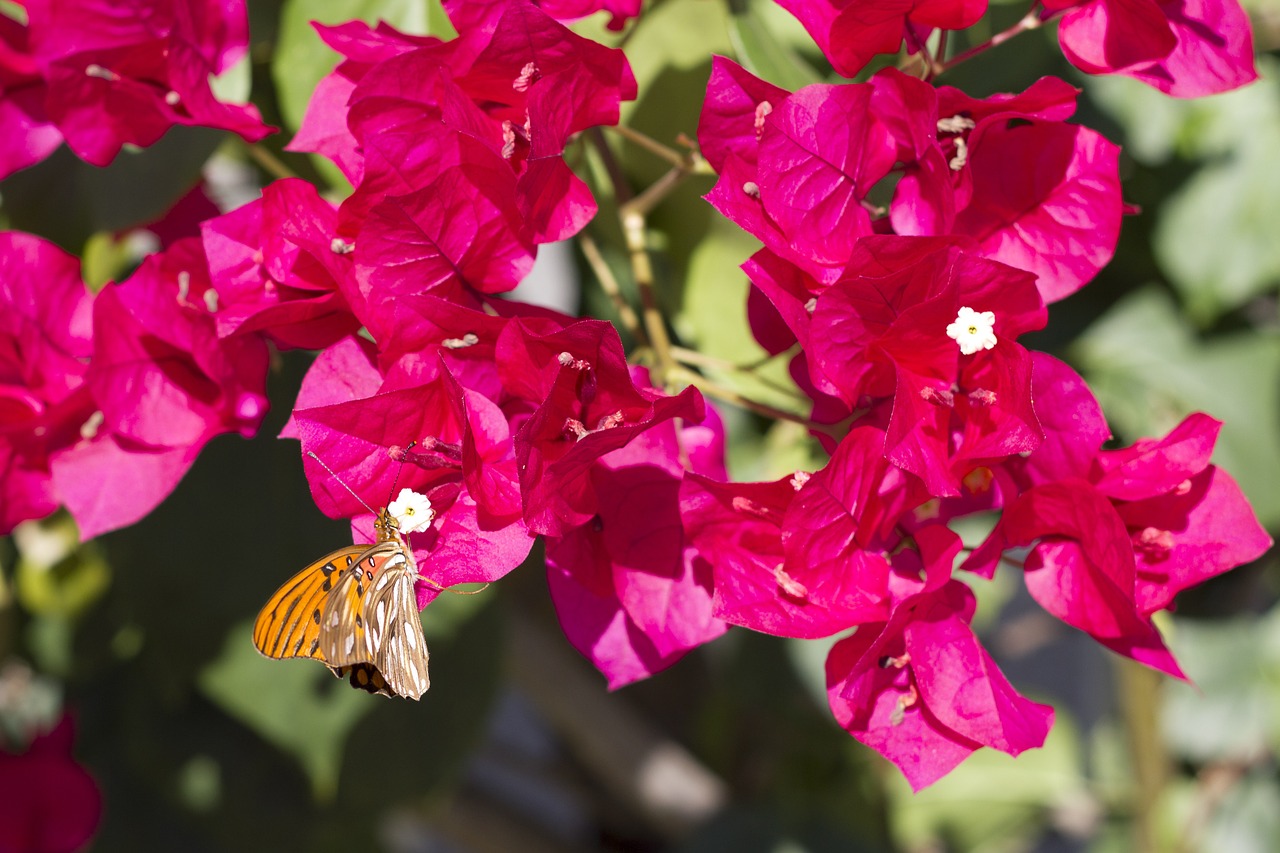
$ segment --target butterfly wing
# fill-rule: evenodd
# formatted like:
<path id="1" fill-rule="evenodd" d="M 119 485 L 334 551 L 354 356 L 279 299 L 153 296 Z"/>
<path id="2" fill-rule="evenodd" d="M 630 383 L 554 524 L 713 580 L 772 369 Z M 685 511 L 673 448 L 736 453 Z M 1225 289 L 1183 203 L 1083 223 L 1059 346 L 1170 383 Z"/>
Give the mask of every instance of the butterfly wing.
<path id="1" fill-rule="evenodd" d="M 385 542 L 363 548 L 360 553 L 343 571 L 321 609 L 319 622 L 318 645 L 327 663 L 334 669 L 373 662 L 376 646 L 369 634 L 365 604 L 374 580 L 388 563 L 401 553 L 401 547 L 395 542 Z"/>
<path id="2" fill-rule="evenodd" d="M 372 662 L 392 693 L 416 700 L 429 688 L 428 655 L 414 589 L 417 576 L 416 565 L 406 555 L 406 559 L 390 561 L 377 576 L 363 606 L 373 651 Z"/>
<path id="3" fill-rule="evenodd" d="M 346 667 L 331 669 L 337 678 L 347 678 L 352 687 L 374 694 L 392 697 L 396 695 L 388 686 L 380 671 L 371 663 L 361 663 Z"/>
<path id="4" fill-rule="evenodd" d="M 282 585 L 270 598 L 256 617 L 253 634 L 254 645 L 262 654 L 277 659 L 303 657 L 326 660 L 320 641 L 321 620 L 334 585 L 338 583 L 342 572 L 354 564 L 369 546 L 349 546 L 328 554 L 301 570 Z"/>

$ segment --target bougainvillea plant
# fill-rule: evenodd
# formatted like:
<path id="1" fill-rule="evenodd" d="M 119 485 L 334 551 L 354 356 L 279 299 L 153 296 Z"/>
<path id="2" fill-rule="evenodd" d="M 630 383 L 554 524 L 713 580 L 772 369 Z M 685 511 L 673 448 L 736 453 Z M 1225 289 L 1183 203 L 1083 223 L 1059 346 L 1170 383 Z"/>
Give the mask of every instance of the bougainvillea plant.
<path id="1" fill-rule="evenodd" d="M 1078 90 L 1049 76 L 1022 91 L 975 98 L 934 78 L 994 43 L 1056 20 L 1065 58 L 1087 73 L 1129 75 L 1177 98 L 1227 91 L 1255 79 L 1249 22 L 1234 0 L 1199 3 L 1040 2 L 1015 28 L 960 56 L 946 54 L 947 31 L 969 28 L 987 12 L 983 0 L 782 0 L 845 81 L 785 90 L 727 58 L 715 58 L 696 135 L 681 151 L 645 140 L 673 160 L 671 176 L 623 205 L 622 229 L 645 311 L 622 311 L 631 353 L 614 325 L 502 298 L 530 272 L 540 245 L 577 236 L 598 212 L 592 189 L 565 152 L 600 142 L 638 88 L 626 55 L 570 30 L 571 20 L 604 11 L 617 30 L 642 13 L 640 2 L 445 1 L 457 37 L 442 39 L 354 21 L 315 30 L 342 61 L 319 85 L 289 150 L 327 157 L 352 187 L 341 197 L 290 176 L 264 187 L 260 200 L 203 221 L 199 236 L 171 241 L 124 280 L 90 293 L 73 258 L 30 234 L 0 234 L 1 532 L 65 506 L 86 538 L 135 522 L 164 500 L 213 435 L 256 432 L 264 414 L 270 350 L 318 350 L 283 435 L 299 440 L 316 505 L 369 541 L 373 518 L 340 481 L 377 496 L 398 483 L 430 498 L 434 522 L 409 539 L 421 572 L 420 607 L 454 583 L 500 581 L 544 539 L 549 590 L 567 638 L 616 688 L 655 673 L 734 626 L 795 639 L 839 636 L 825 664 L 830 708 L 842 728 L 892 761 L 917 790 L 942 777 L 982 745 L 1012 754 L 1044 744 L 1054 710 L 1020 695 L 976 637 L 971 579 L 1013 572 L 1044 610 L 1115 652 L 1178 678 L 1185 677 L 1152 620 L 1182 590 L 1258 557 L 1272 544 L 1231 476 L 1210 462 L 1220 423 L 1195 413 L 1167 435 L 1116 448 L 1095 396 L 1071 367 L 1021 341 L 1050 322 L 1050 306 L 1086 286 L 1111 259 L 1125 213 L 1116 144 L 1072 120 Z M 104 165 L 126 144 L 150 145 L 173 123 L 226 129 L 252 143 L 270 132 L 253 107 L 218 102 L 207 82 L 246 51 L 246 10 L 236 0 L 183 0 L 28 2 L 28 24 L 4 18 L 1 173 L 37 163 L 63 141 L 86 162 Z M 699 171 L 719 176 L 705 200 L 762 245 L 744 266 L 752 297 L 739 306 L 766 351 L 787 358 L 807 409 L 798 415 L 830 456 L 820 468 L 765 482 L 734 482 L 725 470 L 726 429 L 696 371 L 677 367 L 670 331 L 655 305 L 644 218 L 674 184 Z M 963 544 L 952 522 L 999 513 L 985 541 Z M 863 73 L 872 58 L 902 52 L 900 65 Z"/>

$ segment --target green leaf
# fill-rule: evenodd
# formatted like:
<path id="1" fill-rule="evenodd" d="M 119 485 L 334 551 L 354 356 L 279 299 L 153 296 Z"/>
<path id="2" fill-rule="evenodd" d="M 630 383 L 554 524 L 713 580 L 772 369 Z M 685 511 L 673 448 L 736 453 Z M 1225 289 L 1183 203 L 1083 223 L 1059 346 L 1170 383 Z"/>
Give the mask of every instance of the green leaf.
<path id="1" fill-rule="evenodd" d="M 1203 411 L 1225 422 L 1214 460 L 1236 478 L 1264 524 L 1273 526 L 1280 521 L 1280 401 L 1280 338 L 1244 333 L 1219 336 L 1202 341 L 1193 336 L 1165 292 L 1149 286 L 1125 298 L 1085 332 L 1072 349 L 1073 360 L 1085 376 L 1111 422 L 1125 440 L 1161 436 L 1192 411 Z"/>
<path id="2" fill-rule="evenodd" d="M 440 34 L 429 29 L 430 25 L 440 26 L 439 0 L 427 3 L 422 0 L 287 0 L 281 13 L 280 34 L 272 64 L 272 74 L 278 94 L 281 115 L 289 128 L 297 129 L 317 83 L 335 67 L 340 57 L 321 42 L 310 22 L 314 20 L 331 25 L 357 19 L 372 23 L 382 20 L 402 31 L 412 34 Z"/>
<path id="3" fill-rule="evenodd" d="M 1042 830 L 1046 814 L 1057 808 L 1068 808 L 1090 799 L 1079 764 L 1080 747 L 1078 734 L 1060 709 L 1044 748 L 1027 751 L 1015 758 L 991 749 L 980 749 L 942 780 L 913 796 L 908 785 L 895 770 L 887 787 L 893 832 L 903 850 L 944 848 L 962 850 L 994 850 L 1029 849 Z"/>
<path id="4" fill-rule="evenodd" d="M 1199 762 L 1249 759 L 1280 744 L 1280 609 L 1274 608 L 1267 616 L 1210 621 L 1182 618 L 1174 620 L 1175 629 L 1170 636 L 1171 647 L 1193 683 L 1170 682 L 1166 686 L 1161 726 L 1170 748 L 1183 758 Z"/>
<path id="5" fill-rule="evenodd" d="M 784 640 L 786 651 L 798 679 L 809 694 L 816 707 L 827 708 L 829 701 L 826 682 L 825 663 L 828 652 L 835 643 L 850 634 L 844 632 L 830 637 L 813 640 L 790 639 Z"/>
<path id="6" fill-rule="evenodd" d="M 730 48 L 727 31 L 727 16 L 722 4 L 687 0 L 674 0 L 648 8 L 638 20 L 626 47 L 626 54 L 638 83 L 639 100 L 622 106 L 623 114 L 622 123 L 629 124 L 629 114 L 655 90 L 655 80 L 668 71 L 690 71 L 705 66 L 711 53 L 726 53 Z"/>
<path id="7" fill-rule="evenodd" d="M 1123 127 L 1125 152 L 1140 162 L 1150 165 L 1160 165 L 1174 157 L 1178 150 L 1179 138 L 1198 102 L 1168 97 L 1152 87 L 1133 79 L 1117 75 L 1083 76 L 1079 78 L 1090 99 Z"/>
<path id="8" fill-rule="evenodd" d="M 174 126 L 159 142 L 143 150 L 128 145 L 108 167 L 95 167 L 76 158 L 65 146 L 37 165 L 8 177 L 0 187 L 7 227 L 39 234 L 77 255 L 92 234 L 103 231 L 116 232 L 159 218 L 200 180 L 203 165 L 229 134 L 214 129 Z"/>
<path id="9" fill-rule="evenodd" d="M 783 88 L 793 91 L 813 83 L 821 82 L 821 75 L 798 51 L 803 47 L 814 48 L 814 43 L 796 19 L 772 3 L 752 2 L 731 3 L 734 8 L 729 21 L 729 32 L 738 61 L 752 73 Z"/>
<path id="10" fill-rule="evenodd" d="M 211 90 L 218 100 L 228 103 L 242 104 L 249 100 L 252 78 L 252 63 L 250 54 L 246 53 L 241 59 L 217 76 L 210 79 Z"/>
<path id="11" fill-rule="evenodd" d="M 1214 811 L 1208 827 L 1196 848 L 1205 853 L 1228 850 L 1232 853 L 1272 853 L 1280 848 L 1280 788 L 1271 770 L 1250 773 L 1230 789 L 1227 795 Z"/>
<path id="12" fill-rule="evenodd" d="M 330 799 L 336 791 L 342 755 L 347 735 L 360 719 L 374 709 L 377 698 L 337 682 L 325 666 L 308 660 L 273 661 L 262 656 L 251 644 L 252 627 L 245 622 L 229 632 L 221 657 L 201 672 L 197 683 L 207 696 L 280 749 L 294 756 L 307 772 L 317 799 Z"/>
<path id="13" fill-rule="evenodd" d="M 1275 150 L 1280 149 L 1280 68 L 1276 63 L 1259 59 L 1260 81 L 1224 95 L 1190 101 L 1173 100 L 1138 82 L 1121 78 L 1094 79 L 1088 84 L 1091 95 L 1126 128 L 1126 150 L 1145 163 L 1162 163 L 1177 155 L 1206 162 L 1161 207 L 1154 237 L 1156 259 L 1184 299 L 1188 316 L 1204 326 L 1274 287 L 1280 276 L 1280 241 L 1275 239 L 1275 223 L 1280 220 L 1280 172 L 1273 167 Z"/>

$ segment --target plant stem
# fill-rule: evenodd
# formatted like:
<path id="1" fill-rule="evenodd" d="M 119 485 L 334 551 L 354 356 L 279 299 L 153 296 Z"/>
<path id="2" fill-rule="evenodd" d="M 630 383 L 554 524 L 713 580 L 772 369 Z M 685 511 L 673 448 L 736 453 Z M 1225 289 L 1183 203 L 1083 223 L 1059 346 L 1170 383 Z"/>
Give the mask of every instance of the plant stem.
<path id="1" fill-rule="evenodd" d="M 1037 8 L 1038 4 L 1034 4 L 1031 10 L 1017 23 L 1005 30 L 995 35 L 985 43 L 973 47 L 942 64 L 940 71 L 948 70 L 1016 36 L 1025 31 L 1034 30 L 1057 17 L 1060 13 L 1055 13 L 1047 18 L 1041 19 Z"/>
<path id="2" fill-rule="evenodd" d="M 657 299 L 652 268 L 647 245 L 647 224 L 643 213 L 631 210 L 628 202 L 619 212 L 634 277 L 641 300 L 641 312 L 647 334 L 656 355 L 655 386 L 666 388 L 676 365 L 671 353 L 671 343 Z"/>
<path id="3" fill-rule="evenodd" d="M 622 125 L 606 127 L 606 129 L 617 134 L 627 140 L 665 160 L 677 168 L 688 169 L 695 172 L 711 174 L 710 166 L 694 151 L 683 153 L 654 139 L 648 135 Z"/>
<path id="4" fill-rule="evenodd" d="M 1148 668 L 1129 660 L 1118 660 L 1117 676 L 1123 719 L 1129 742 L 1135 781 L 1133 818 L 1133 850 L 1137 853 L 1153 853 L 1157 848 L 1156 807 L 1166 785 L 1169 769 L 1169 759 L 1161 739 L 1158 719 L 1160 675 Z"/>
<path id="5" fill-rule="evenodd" d="M 773 356 L 745 365 L 740 365 L 728 360 L 706 355 L 697 351 L 674 345 L 671 350 L 674 359 L 683 364 L 695 367 L 704 367 L 715 370 L 752 374 L 754 380 L 771 389 L 795 399 L 800 402 L 807 402 L 808 398 L 793 388 L 786 387 L 765 376 L 754 374 L 758 368 L 773 358 Z"/>
<path id="6" fill-rule="evenodd" d="M 638 316 L 621 292 L 620 284 L 605 260 L 594 238 L 584 230 L 578 236 L 579 244 L 588 263 L 605 293 L 610 299 L 619 315 L 620 322 L 640 347 L 649 347 L 650 344 Z"/>
<path id="7" fill-rule="evenodd" d="M 778 420 L 783 420 L 801 425 L 812 431 L 820 432 L 839 439 L 841 424 L 819 424 L 802 415 L 773 407 L 744 396 L 738 392 L 720 385 L 693 371 L 681 366 L 675 366 L 670 378 L 674 381 L 680 381 L 696 387 L 705 395 L 726 403 Z"/>
<path id="8" fill-rule="evenodd" d="M 251 159 L 268 174 L 277 179 L 294 178 L 299 176 L 270 151 L 260 143 L 254 143 L 246 146 L 247 151 Z"/>

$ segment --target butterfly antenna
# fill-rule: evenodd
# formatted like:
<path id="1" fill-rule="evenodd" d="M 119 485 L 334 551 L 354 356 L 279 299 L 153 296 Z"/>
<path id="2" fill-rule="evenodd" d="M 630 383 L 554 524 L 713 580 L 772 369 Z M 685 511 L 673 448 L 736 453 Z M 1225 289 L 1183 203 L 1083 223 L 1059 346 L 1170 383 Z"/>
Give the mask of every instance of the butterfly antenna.
<path id="1" fill-rule="evenodd" d="M 363 506 L 372 514 L 377 515 L 378 513 L 371 507 L 342 480 L 330 467 L 313 452 L 309 451 L 305 454 L 314 460 L 324 468 L 334 480 L 346 490 Z"/>
<path id="2" fill-rule="evenodd" d="M 399 462 L 390 492 L 388 503 L 396 496 L 396 487 L 398 484 L 398 479 L 407 458 L 408 451 L 417 444 L 417 440 L 412 440 L 399 454 Z"/>
<path id="3" fill-rule="evenodd" d="M 452 587 L 445 587 L 424 576 L 419 577 L 429 585 L 442 592 L 446 592 L 458 595 L 475 595 L 485 591 L 491 585 L 490 582 L 486 582 L 479 589 L 473 590 L 463 590 Z"/>

